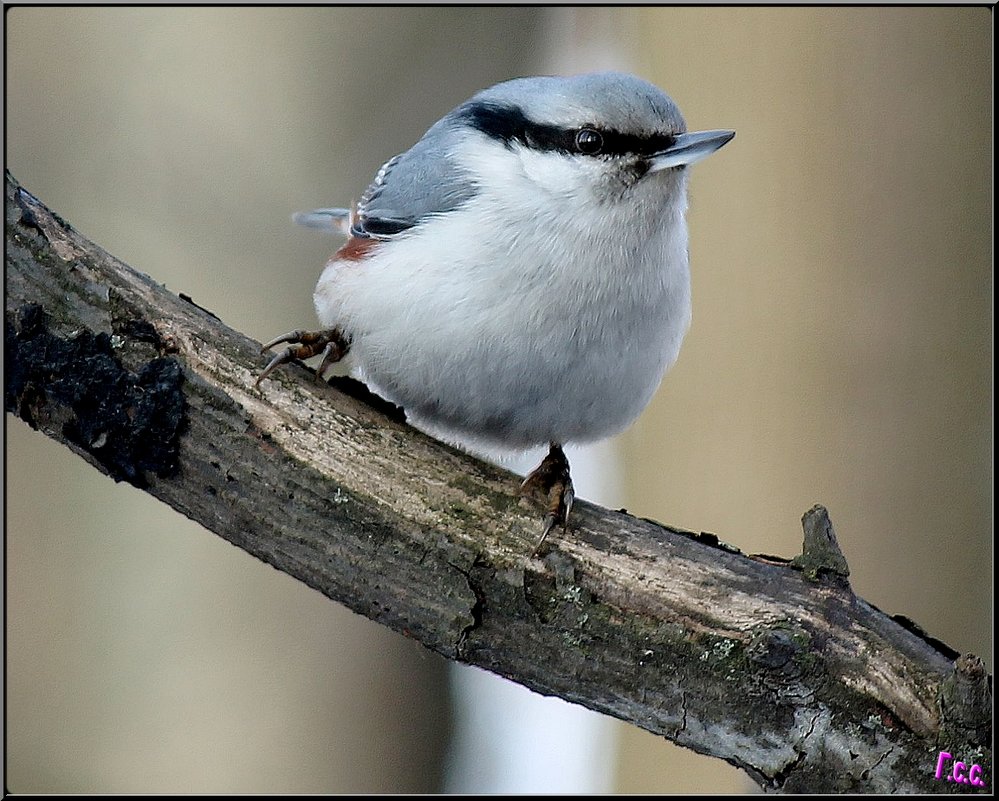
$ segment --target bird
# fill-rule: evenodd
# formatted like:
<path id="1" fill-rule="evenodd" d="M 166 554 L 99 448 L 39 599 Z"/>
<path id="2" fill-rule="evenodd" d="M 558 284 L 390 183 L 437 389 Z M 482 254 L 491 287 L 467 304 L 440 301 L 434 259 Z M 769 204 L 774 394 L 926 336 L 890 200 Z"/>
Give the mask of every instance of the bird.
<path id="1" fill-rule="evenodd" d="M 405 410 L 407 421 L 431 435 L 467 447 L 514 452 L 547 445 L 549 453 L 521 484 L 520 494 L 540 496 L 546 507 L 535 555 L 557 524 L 566 530 L 575 494 L 564 445 L 598 441 L 623 431 L 639 416 L 676 360 L 692 315 L 686 220 L 688 167 L 731 141 L 734 130 L 689 131 L 676 102 L 656 85 L 628 73 L 603 72 L 578 75 L 515 78 L 484 89 L 443 116 L 408 150 L 386 161 L 355 205 L 296 214 L 295 222 L 341 233 L 348 238 L 324 267 L 313 294 L 320 330 L 293 330 L 263 345 L 262 353 L 287 342 L 259 374 L 257 386 L 281 364 L 322 354 L 318 375 L 345 358 L 353 375 Z"/>

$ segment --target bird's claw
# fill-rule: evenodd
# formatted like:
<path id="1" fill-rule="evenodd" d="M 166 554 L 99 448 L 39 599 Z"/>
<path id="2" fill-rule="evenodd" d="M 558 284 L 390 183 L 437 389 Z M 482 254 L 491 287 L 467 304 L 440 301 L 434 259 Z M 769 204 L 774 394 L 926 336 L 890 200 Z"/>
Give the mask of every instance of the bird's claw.
<path id="1" fill-rule="evenodd" d="M 328 367 L 342 359 L 349 350 L 349 341 L 338 327 L 315 332 L 311 332 L 297 329 L 282 335 L 263 345 L 260 352 L 263 353 L 281 343 L 290 343 L 288 347 L 277 353 L 264 368 L 255 381 L 255 386 L 259 387 L 261 381 L 280 365 L 299 359 L 304 360 L 322 353 L 323 358 L 316 373 L 320 379 Z"/>
<path id="2" fill-rule="evenodd" d="M 569 464 L 561 447 L 553 443 L 548 454 L 539 466 L 527 476 L 521 486 L 521 495 L 537 493 L 543 494 L 547 501 L 546 515 L 543 520 L 542 533 L 532 552 L 532 557 L 537 554 L 551 531 L 559 524 L 566 530 L 574 498 L 574 490 L 569 471 Z"/>

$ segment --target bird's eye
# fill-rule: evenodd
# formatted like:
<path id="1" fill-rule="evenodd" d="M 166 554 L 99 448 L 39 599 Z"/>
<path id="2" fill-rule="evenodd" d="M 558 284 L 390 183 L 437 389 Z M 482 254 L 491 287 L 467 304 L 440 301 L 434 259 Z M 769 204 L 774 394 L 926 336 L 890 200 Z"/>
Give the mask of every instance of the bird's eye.
<path id="1" fill-rule="evenodd" d="M 575 141 L 576 148 L 581 154 L 594 155 L 599 153 L 603 147 L 604 142 L 603 137 L 600 132 L 591 128 L 583 128 L 576 132 Z"/>

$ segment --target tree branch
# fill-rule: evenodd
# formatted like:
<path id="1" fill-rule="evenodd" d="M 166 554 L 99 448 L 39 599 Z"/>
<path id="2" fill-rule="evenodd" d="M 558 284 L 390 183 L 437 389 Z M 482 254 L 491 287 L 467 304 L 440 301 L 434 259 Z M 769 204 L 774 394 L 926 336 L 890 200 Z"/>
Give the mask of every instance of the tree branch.
<path id="1" fill-rule="evenodd" d="M 935 778 L 939 751 L 982 767 L 991 782 L 991 679 L 975 656 L 958 656 L 901 618 L 890 618 L 852 593 L 830 523 L 820 507 L 805 515 L 806 551 L 796 562 L 743 555 L 710 535 L 685 532 L 578 501 L 570 533 L 552 532 L 547 556 L 529 557 L 539 527 L 539 511 L 516 499 L 517 478 L 426 437 L 357 392 L 352 396 L 319 382 L 300 366 L 283 369 L 255 389 L 254 381 L 264 363 L 256 344 L 183 296 L 178 297 L 91 244 L 6 175 L 5 407 L 111 476 L 135 484 L 248 552 L 353 609 L 454 660 L 482 666 L 540 692 L 585 705 L 741 767 L 764 787 L 793 791 L 941 791 L 958 786 Z"/>

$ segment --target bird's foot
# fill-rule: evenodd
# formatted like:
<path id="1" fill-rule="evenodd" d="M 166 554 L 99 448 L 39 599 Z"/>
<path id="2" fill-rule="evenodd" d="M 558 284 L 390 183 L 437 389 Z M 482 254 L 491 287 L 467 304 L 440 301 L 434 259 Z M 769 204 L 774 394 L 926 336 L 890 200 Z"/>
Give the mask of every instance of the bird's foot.
<path id="1" fill-rule="evenodd" d="M 316 372 L 317 376 L 321 379 L 327 368 L 342 359 L 348 352 L 350 345 L 349 340 L 338 327 L 314 332 L 295 330 L 278 337 L 262 346 L 261 353 L 266 351 L 281 343 L 292 343 L 275 355 L 256 379 L 255 386 L 259 386 L 261 381 L 280 365 L 298 359 L 304 360 L 322 353 L 323 358 Z"/>
<path id="2" fill-rule="evenodd" d="M 560 445 L 551 443 L 549 452 L 540 465 L 526 477 L 521 486 L 520 493 L 524 495 L 533 494 L 541 494 L 546 498 L 547 508 L 543 523 L 542 533 L 532 552 L 532 556 L 536 555 L 550 532 L 559 523 L 566 529 L 574 498 L 574 490 L 570 475 L 569 463 Z"/>

